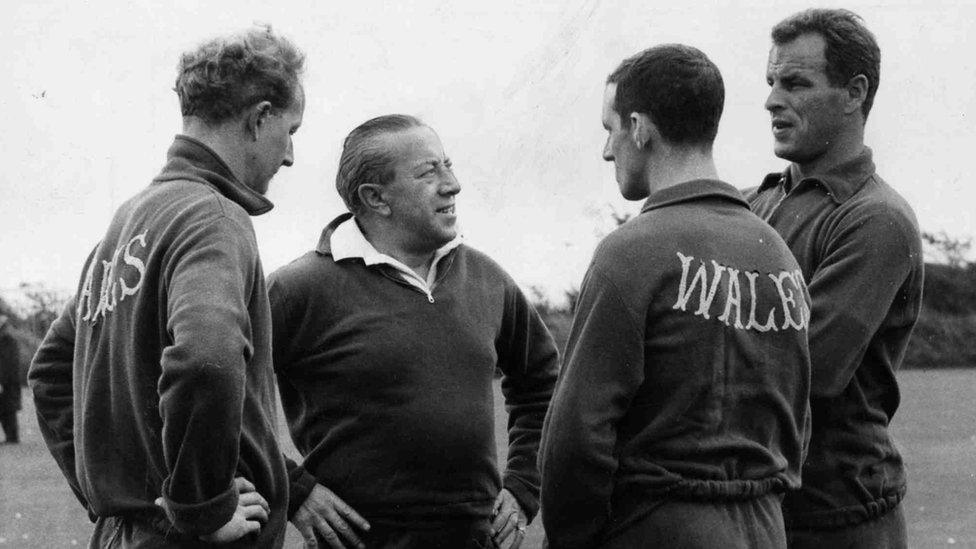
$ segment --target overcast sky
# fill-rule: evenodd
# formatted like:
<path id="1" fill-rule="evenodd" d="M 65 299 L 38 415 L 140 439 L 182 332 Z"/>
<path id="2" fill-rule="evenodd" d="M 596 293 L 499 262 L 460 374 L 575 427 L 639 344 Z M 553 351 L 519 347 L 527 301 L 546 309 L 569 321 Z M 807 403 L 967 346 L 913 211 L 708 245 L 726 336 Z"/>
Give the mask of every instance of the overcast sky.
<path id="1" fill-rule="evenodd" d="M 701 48 L 720 67 L 726 83 L 726 106 L 716 145 L 717 165 L 723 178 L 742 189 L 756 184 L 766 172 L 781 170 L 785 163 L 773 156 L 766 100 L 765 68 L 771 25 L 812 2 L 770 1 L 669 2 L 665 7 L 643 0 L 539 2 L 491 1 L 337 2 L 157 1 L 13 1 L 0 23 L 0 103 L 7 127 L 0 134 L 0 258 L 0 295 L 24 281 L 73 291 L 85 256 L 104 231 L 112 211 L 154 177 L 181 122 L 173 84 L 178 54 L 210 36 L 265 21 L 295 41 L 307 54 L 305 119 L 295 139 L 296 162 L 273 179 L 268 196 L 277 207 L 254 221 L 267 273 L 312 248 L 323 225 L 344 210 L 333 185 L 342 138 L 356 125 L 376 115 L 397 112 L 419 115 L 439 133 L 462 185 L 457 209 L 467 241 L 495 258 L 524 286 L 540 286 L 554 296 L 579 283 L 597 240 L 612 228 L 609 212 L 638 210 L 618 196 L 611 167 L 599 157 L 605 138 L 599 119 L 604 79 L 621 59 L 659 42 L 681 42 Z M 866 131 L 881 175 L 915 207 L 922 229 L 965 238 L 976 234 L 976 185 L 968 161 L 976 152 L 976 65 L 973 58 L 976 9 L 971 2 L 851 0 L 840 4 L 861 14 L 878 38 L 882 52 L 881 86 Z"/>

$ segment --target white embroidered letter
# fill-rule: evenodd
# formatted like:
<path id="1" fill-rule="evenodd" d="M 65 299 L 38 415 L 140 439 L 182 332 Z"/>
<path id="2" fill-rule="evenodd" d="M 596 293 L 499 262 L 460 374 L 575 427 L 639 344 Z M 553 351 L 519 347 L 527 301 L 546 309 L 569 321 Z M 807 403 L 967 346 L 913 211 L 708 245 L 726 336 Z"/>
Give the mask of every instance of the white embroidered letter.
<path id="1" fill-rule="evenodd" d="M 786 271 L 781 271 L 778 275 L 770 274 L 768 276 L 775 284 L 781 300 L 785 319 L 781 329 L 793 328 L 799 330 L 803 330 L 802 318 L 799 324 L 792 318 L 791 309 L 797 306 L 793 290 L 784 288 L 784 281 L 788 279 L 793 283 L 792 272 Z"/>
<path id="2" fill-rule="evenodd" d="M 93 281 L 96 264 L 99 263 L 93 256 L 86 272 L 85 279 L 82 290 L 77 303 L 77 311 L 81 319 L 85 321 L 93 320 L 92 318 L 94 311 L 92 300 L 93 292 Z"/>
<path id="3" fill-rule="evenodd" d="M 693 256 L 686 256 L 678 252 L 676 252 L 682 265 L 682 277 L 679 286 L 677 299 L 672 308 L 678 310 L 685 311 L 688 302 L 696 286 L 700 283 L 700 300 L 705 298 L 705 287 L 707 284 L 707 273 L 704 264 L 700 264 L 689 286 L 687 281 L 690 269 L 690 265 L 694 258 Z"/>
<path id="4" fill-rule="evenodd" d="M 729 280 L 724 313 L 717 319 L 728 326 L 732 307 L 735 306 L 735 314 L 734 327 L 737 329 L 743 329 L 740 319 L 741 303 L 741 291 L 738 278 L 739 270 L 729 267 Z"/>
<path id="5" fill-rule="evenodd" d="M 708 292 L 707 296 L 700 300 L 700 304 L 698 309 L 694 314 L 702 316 L 706 319 L 710 318 L 708 311 L 709 311 L 711 305 L 722 277 L 722 273 L 726 270 L 726 267 L 719 264 L 715 261 L 711 260 L 714 270 L 713 278 Z"/>
<path id="6" fill-rule="evenodd" d="M 775 307 L 771 308 L 768 315 L 767 321 L 765 325 L 760 325 L 756 320 L 756 310 L 758 299 L 758 294 L 756 288 L 756 280 L 759 273 L 747 271 L 743 273 L 749 281 L 751 297 L 751 302 L 749 318 L 746 328 L 748 330 L 754 329 L 761 332 L 766 332 L 771 330 L 778 331 L 776 327 L 775 312 Z"/>
<path id="7" fill-rule="evenodd" d="M 123 259 L 126 264 L 135 268 L 138 273 L 138 278 L 134 287 L 129 287 L 121 275 L 118 280 L 121 289 L 120 303 L 127 296 L 136 294 L 141 287 L 146 270 L 145 262 L 137 256 L 132 255 L 132 247 L 135 242 L 139 241 L 144 249 L 146 246 L 146 238 L 147 230 L 132 238 L 125 247 Z"/>

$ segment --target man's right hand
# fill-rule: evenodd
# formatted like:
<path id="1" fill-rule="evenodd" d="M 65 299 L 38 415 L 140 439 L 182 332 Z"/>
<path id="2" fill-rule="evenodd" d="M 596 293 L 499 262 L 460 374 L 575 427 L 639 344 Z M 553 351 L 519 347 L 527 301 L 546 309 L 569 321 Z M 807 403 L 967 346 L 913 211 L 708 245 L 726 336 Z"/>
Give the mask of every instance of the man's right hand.
<path id="1" fill-rule="evenodd" d="M 211 543 L 226 543 L 235 541 L 249 534 L 259 532 L 262 524 L 267 522 L 270 508 L 266 500 L 256 490 L 255 486 L 250 482 L 242 477 L 237 477 L 233 480 L 238 491 L 238 503 L 234 513 L 230 520 L 214 532 L 199 537 L 201 540 Z M 163 498 L 158 498 L 155 503 L 161 507 L 164 505 Z"/>
<path id="2" fill-rule="evenodd" d="M 306 548 L 320 548 L 319 537 L 326 542 L 328 547 L 335 549 L 361 549 L 365 547 L 356 532 L 365 533 L 370 529 L 369 523 L 334 493 L 320 484 L 316 484 L 306 500 L 295 513 L 291 521 L 304 538 Z"/>
<path id="3" fill-rule="evenodd" d="M 255 486 L 247 480 L 241 477 L 235 477 L 235 485 L 238 490 L 238 505 L 231 519 L 216 531 L 210 534 L 200 537 L 201 540 L 212 543 L 225 543 L 237 540 L 249 534 L 258 532 L 262 524 L 267 522 L 270 508 L 267 502 L 256 490 Z"/>

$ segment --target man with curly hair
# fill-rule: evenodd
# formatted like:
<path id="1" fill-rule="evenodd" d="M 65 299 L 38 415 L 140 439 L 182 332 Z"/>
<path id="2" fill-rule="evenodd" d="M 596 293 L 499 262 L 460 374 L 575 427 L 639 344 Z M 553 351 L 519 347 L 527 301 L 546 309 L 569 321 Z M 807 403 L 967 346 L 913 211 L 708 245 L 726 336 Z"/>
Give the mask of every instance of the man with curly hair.
<path id="1" fill-rule="evenodd" d="M 175 87 L 183 113 L 183 130 L 169 149 L 167 163 L 150 185 L 118 207 L 102 239 L 87 258 L 76 292 L 41 344 L 29 372 L 41 431 L 69 484 L 96 524 L 91 547 L 193 547 L 219 542 L 241 547 L 282 547 L 286 522 L 288 476 L 275 433 L 275 404 L 269 302 L 250 216 L 268 212 L 273 206 L 263 195 L 277 170 L 293 163 L 292 136 L 302 123 L 304 94 L 300 79 L 305 57 L 293 44 L 263 26 L 237 35 L 215 39 L 182 56 Z"/>

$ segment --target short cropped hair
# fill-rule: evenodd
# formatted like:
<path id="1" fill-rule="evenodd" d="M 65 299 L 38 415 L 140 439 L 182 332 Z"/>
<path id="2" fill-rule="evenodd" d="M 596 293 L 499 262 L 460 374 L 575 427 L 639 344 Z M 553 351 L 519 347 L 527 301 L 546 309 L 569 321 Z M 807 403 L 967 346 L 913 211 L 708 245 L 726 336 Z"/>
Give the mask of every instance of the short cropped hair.
<path id="1" fill-rule="evenodd" d="M 845 86 L 852 77 L 863 74 L 868 80 L 868 90 L 861 109 L 865 119 L 870 111 L 879 85 L 880 73 L 880 49 L 874 36 L 865 26 L 861 17 L 851 11 L 843 9 L 809 9 L 790 16 L 773 27 L 771 35 L 774 44 L 781 45 L 792 41 L 804 34 L 813 33 L 822 36 L 825 42 L 826 75 L 833 86 Z"/>
<path id="2" fill-rule="evenodd" d="M 395 159 L 389 148 L 383 145 L 379 138 L 387 134 L 402 132 L 413 128 L 427 126 L 421 120 L 413 116 L 400 114 L 392 114 L 373 118 L 363 123 L 351 131 L 344 141 L 336 178 L 336 189 L 350 212 L 357 215 L 362 213 L 363 205 L 358 194 L 359 187 L 364 184 L 372 184 L 385 185 L 393 179 L 394 174 L 392 165 Z"/>
<path id="3" fill-rule="evenodd" d="M 625 127 L 629 125 L 629 115 L 633 112 L 648 114 L 667 142 L 683 145 L 710 146 L 716 137 L 724 105 L 724 82 L 718 69 L 706 55 L 696 48 L 679 44 L 666 44 L 650 48 L 623 61 L 608 77 L 607 84 L 617 84 L 613 108 L 620 116 Z"/>
<path id="4" fill-rule="evenodd" d="M 270 26 L 256 26 L 240 34 L 212 39 L 193 50 L 183 54 L 178 65 L 178 73 L 174 89 L 178 95 L 183 116 L 197 116 L 212 124 L 218 124 L 237 115 L 250 105 L 267 99 L 275 109 L 286 110 L 296 99 L 299 79 L 304 67 L 304 54 L 287 39 L 274 33 Z"/>

